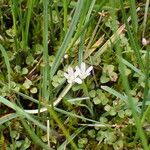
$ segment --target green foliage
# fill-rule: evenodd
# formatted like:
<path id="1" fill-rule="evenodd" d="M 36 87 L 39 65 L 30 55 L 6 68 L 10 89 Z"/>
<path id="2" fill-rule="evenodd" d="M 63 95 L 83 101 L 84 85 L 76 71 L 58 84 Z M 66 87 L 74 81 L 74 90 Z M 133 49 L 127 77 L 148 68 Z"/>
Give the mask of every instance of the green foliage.
<path id="1" fill-rule="evenodd" d="M 64 80 L 64 71 L 60 70 L 58 70 L 57 74 L 53 76 L 52 80 L 52 84 L 55 88 L 61 84 Z"/>
<path id="2" fill-rule="evenodd" d="M 93 90 L 89 91 L 89 95 L 92 99 L 93 103 L 96 105 L 100 104 L 105 105 L 107 104 L 109 100 L 108 99 L 105 94 L 106 93 L 104 93 L 99 89 L 95 91 L 96 90 Z"/>
<path id="3" fill-rule="evenodd" d="M 80 138 L 78 141 L 78 147 L 81 148 L 85 148 L 83 147 L 87 144 L 88 140 L 87 138 Z"/>
<path id="4" fill-rule="evenodd" d="M 95 138 L 96 134 L 96 131 L 93 129 L 92 129 L 88 131 L 88 135 L 92 138 Z"/>

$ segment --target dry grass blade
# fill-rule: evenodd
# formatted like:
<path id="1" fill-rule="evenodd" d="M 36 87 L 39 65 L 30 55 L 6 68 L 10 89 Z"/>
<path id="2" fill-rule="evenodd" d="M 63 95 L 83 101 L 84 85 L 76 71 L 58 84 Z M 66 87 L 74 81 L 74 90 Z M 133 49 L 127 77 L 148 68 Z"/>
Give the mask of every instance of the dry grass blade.
<path id="1" fill-rule="evenodd" d="M 111 39 L 108 39 L 102 47 L 95 53 L 93 57 L 93 61 L 96 61 L 100 56 L 102 54 L 109 48 L 107 47 L 111 47 L 112 43 L 114 44 L 118 41 L 120 34 L 124 32 L 125 28 L 125 25 L 124 25 L 120 26 L 120 28 L 116 31 L 117 32 L 113 34 L 110 38 Z"/>
<path id="2" fill-rule="evenodd" d="M 104 40 L 104 35 L 98 39 L 91 48 L 86 50 L 84 54 L 84 59 L 88 58 L 103 42 Z"/>

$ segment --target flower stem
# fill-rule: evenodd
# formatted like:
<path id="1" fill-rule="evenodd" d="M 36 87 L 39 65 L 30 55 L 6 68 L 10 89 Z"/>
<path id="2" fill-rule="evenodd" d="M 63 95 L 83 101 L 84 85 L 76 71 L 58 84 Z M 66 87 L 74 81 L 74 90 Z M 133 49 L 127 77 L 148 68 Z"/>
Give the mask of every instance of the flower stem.
<path id="1" fill-rule="evenodd" d="M 65 95 L 66 95 L 71 88 L 73 84 L 68 84 L 60 94 L 58 98 L 54 101 L 53 106 L 57 106 Z M 31 110 L 25 110 L 25 112 L 32 114 L 36 114 L 41 113 L 47 111 L 47 107 L 43 107 L 43 108 Z M 49 105 L 50 107 L 52 106 L 50 105 Z"/>
<path id="2" fill-rule="evenodd" d="M 89 100 L 91 99 L 87 99 L 86 102 L 87 105 L 92 116 L 94 116 L 93 109 L 93 105 L 91 101 Z M 85 96 L 88 96 L 89 98 L 89 94 L 88 89 L 84 81 L 83 81 L 82 85 Z"/>

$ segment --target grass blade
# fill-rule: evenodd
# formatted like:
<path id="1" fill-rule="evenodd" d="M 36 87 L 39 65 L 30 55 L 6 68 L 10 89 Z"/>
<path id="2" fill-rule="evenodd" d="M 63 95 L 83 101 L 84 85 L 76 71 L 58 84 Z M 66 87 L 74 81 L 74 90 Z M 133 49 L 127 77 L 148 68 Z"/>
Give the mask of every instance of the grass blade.
<path id="1" fill-rule="evenodd" d="M 6 51 L 2 45 L 0 43 L 0 49 L 4 58 L 7 69 L 8 75 L 8 80 L 9 90 L 11 86 L 11 72 L 10 74 L 11 70 L 10 63 L 9 62 L 9 58 L 6 52 Z"/>
<path id="2" fill-rule="evenodd" d="M 33 128 L 29 127 L 29 126 L 26 121 L 22 118 L 20 116 L 20 119 L 23 125 L 27 132 L 30 136 L 31 138 L 34 142 L 36 144 L 43 148 L 45 150 L 53 150 L 53 149 L 49 147 L 37 136 L 33 130 Z"/>
<path id="3" fill-rule="evenodd" d="M 12 4 L 11 8 L 13 21 L 14 31 L 15 36 L 14 36 L 15 50 L 17 53 L 18 49 L 18 44 L 17 39 L 18 41 L 17 36 L 18 36 L 17 25 L 17 9 L 18 1 L 16 0 L 11 0 L 11 6 Z"/>
<path id="4" fill-rule="evenodd" d="M 41 87 L 42 97 L 44 100 L 48 100 L 48 82 L 49 84 L 48 75 L 49 71 L 48 58 L 48 0 L 44 0 L 43 3 L 43 10 L 44 8 L 43 15 L 43 62 L 44 66 L 42 68 L 42 83 Z"/>
<path id="5" fill-rule="evenodd" d="M 129 0 L 130 7 L 131 21 L 133 30 L 136 35 L 138 28 L 138 19 L 137 15 L 136 6 L 135 0 L 131 0 L 133 1 Z"/>
<path id="6" fill-rule="evenodd" d="M 64 0 L 63 2 L 64 14 L 64 32 L 66 35 L 67 31 L 67 19 L 68 21 L 67 15 L 69 14 L 67 14 L 68 0 Z"/>
<path id="7" fill-rule="evenodd" d="M 121 94 L 115 90 L 107 86 L 101 86 L 102 89 L 110 93 L 118 98 L 120 98 L 120 99 L 125 101 L 126 103 L 127 101 L 127 96 L 125 96 Z"/>
<path id="8" fill-rule="evenodd" d="M 6 122 L 18 117 L 18 114 L 14 113 L 10 113 L 10 114 L 5 115 L 0 118 L 0 125 L 4 123 L 6 123 Z"/>
<path id="9" fill-rule="evenodd" d="M 53 64 L 50 72 L 51 78 L 52 78 L 60 64 L 61 59 L 62 59 L 67 47 L 71 40 L 73 34 L 76 28 L 76 26 L 78 22 L 81 12 L 81 11 L 83 7 L 83 0 L 78 0 L 78 1 L 75 13 L 74 14 L 72 21 L 67 33 L 61 46 L 59 50 L 57 51 L 54 63 Z"/>
<path id="10" fill-rule="evenodd" d="M 132 34 L 128 21 L 124 8 L 123 0 L 120 0 L 121 4 L 121 8 L 122 14 L 125 24 L 129 38 L 129 39 L 131 46 L 131 47 L 134 51 L 139 65 L 141 70 L 144 71 L 145 71 L 143 62 L 141 56 L 140 52 L 140 48 L 137 42 L 137 40 L 133 34 Z"/>
<path id="11" fill-rule="evenodd" d="M 30 23 L 31 17 L 33 10 L 34 0 L 28 0 L 27 3 L 27 10 L 25 16 L 26 14 L 26 18 L 25 31 L 25 43 L 27 47 L 28 45 L 28 36 Z"/>
<path id="12" fill-rule="evenodd" d="M 68 145 L 70 142 L 71 141 L 80 133 L 87 127 L 81 127 L 77 129 L 69 138 L 70 139 L 65 140 L 65 142 L 63 142 L 59 148 L 56 150 L 64 150 L 64 147 Z"/>
<path id="13" fill-rule="evenodd" d="M 146 101 L 149 101 L 149 88 L 150 90 L 149 81 L 149 76 L 150 70 L 149 72 L 150 68 L 150 58 L 149 54 L 150 56 L 149 52 L 149 48 L 147 47 L 146 59 L 145 64 L 145 70 L 146 68 L 145 77 L 145 83 L 144 92 L 144 96 L 142 104 L 142 106 L 141 114 L 142 116 L 145 111 L 146 107 Z"/>
<path id="14" fill-rule="evenodd" d="M 53 108 L 49 106 L 48 110 L 51 116 L 52 118 L 53 116 L 53 118 L 60 128 L 65 136 L 66 136 L 67 139 L 69 139 L 70 135 L 69 131 L 66 129 L 64 125 L 61 121 Z M 77 147 L 73 140 L 71 140 L 70 143 L 73 149 L 77 150 Z"/>
<path id="15" fill-rule="evenodd" d="M 122 62 L 128 67 L 130 68 L 136 73 L 143 77 L 145 76 L 142 72 L 142 71 L 137 68 L 130 63 L 126 60 L 123 58 L 121 58 Z"/>
<path id="16" fill-rule="evenodd" d="M 42 129 L 45 130 L 47 129 L 46 126 L 45 126 L 32 117 L 22 109 L 15 104 L 9 101 L 1 96 L 0 97 L 0 102 L 9 107 L 16 111 L 19 116 L 25 117 L 29 120 L 33 122 Z"/>
<path id="17" fill-rule="evenodd" d="M 144 39 L 146 27 L 146 23 L 148 14 L 148 10 L 150 1 L 148 0 L 147 0 L 145 6 L 144 20 L 143 23 L 143 31 L 142 36 Z"/>
<path id="18" fill-rule="evenodd" d="M 86 118 L 82 116 L 77 115 L 73 113 L 69 112 L 66 111 L 55 107 L 54 109 L 59 112 L 63 114 L 65 114 L 69 116 L 78 118 L 84 120 L 89 121 L 95 123 L 100 123 L 100 122 L 90 119 Z"/>

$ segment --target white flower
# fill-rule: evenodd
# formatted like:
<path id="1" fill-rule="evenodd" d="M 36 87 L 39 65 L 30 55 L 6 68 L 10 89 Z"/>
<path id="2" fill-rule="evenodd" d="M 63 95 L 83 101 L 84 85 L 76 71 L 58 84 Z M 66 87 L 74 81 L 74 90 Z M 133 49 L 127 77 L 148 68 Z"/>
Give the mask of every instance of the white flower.
<path id="1" fill-rule="evenodd" d="M 67 73 L 64 73 L 65 78 L 66 78 L 68 83 L 71 84 L 75 82 L 79 84 L 83 83 L 82 82 L 82 80 L 77 76 L 79 75 L 77 71 L 74 72 L 73 68 L 69 66 L 67 70 Z"/>
<path id="2" fill-rule="evenodd" d="M 93 66 L 90 66 L 90 67 L 86 69 L 86 65 L 83 61 L 80 66 L 79 68 L 77 65 L 76 69 L 76 73 L 77 72 L 81 80 L 84 80 L 88 75 L 89 77 L 91 70 L 92 72 Z"/>
<path id="3" fill-rule="evenodd" d="M 150 41 L 146 40 L 146 38 L 142 38 L 142 45 L 145 46 L 149 44 L 149 42 Z"/>

